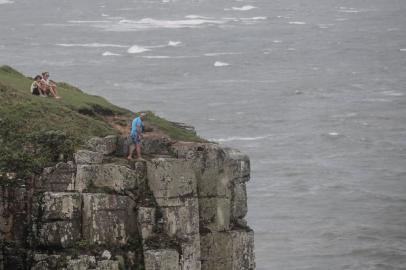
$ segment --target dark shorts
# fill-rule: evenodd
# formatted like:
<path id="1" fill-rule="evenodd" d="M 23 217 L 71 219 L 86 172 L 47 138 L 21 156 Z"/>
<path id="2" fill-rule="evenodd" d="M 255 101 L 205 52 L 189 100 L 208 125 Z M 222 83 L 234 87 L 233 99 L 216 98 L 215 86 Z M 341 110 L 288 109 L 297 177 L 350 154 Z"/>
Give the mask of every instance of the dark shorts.
<path id="1" fill-rule="evenodd" d="M 141 139 L 139 138 L 136 137 L 138 136 L 131 136 L 132 142 L 135 144 L 141 144 Z"/>
<path id="2" fill-rule="evenodd" d="M 36 87 L 34 88 L 33 89 L 32 94 L 35 95 L 40 95 L 40 92 L 38 88 Z"/>

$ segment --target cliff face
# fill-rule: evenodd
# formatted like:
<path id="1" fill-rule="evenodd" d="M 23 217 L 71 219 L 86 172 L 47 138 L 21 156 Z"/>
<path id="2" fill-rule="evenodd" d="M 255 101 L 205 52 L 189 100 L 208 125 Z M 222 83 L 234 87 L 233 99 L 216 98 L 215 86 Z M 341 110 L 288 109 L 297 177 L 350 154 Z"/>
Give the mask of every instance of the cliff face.
<path id="1" fill-rule="evenodd" d="M 210 143 L 174 142 L 163 136 L 146 136 L 143 145 L 143 153 L 148 159 L 144 161 L 128 161 L 122 158 L 126 153 L 128 138 L 113 136 L 94 138 L 88 142 L 88 149 L 76 151 L 74 161 L 58 164 L 54 167 L 45 169 L 40 177 L 27 182 L 2 185 L 0 207 L 0 226 L 2 245 L 0 252 L 0 270 L 9 269 L 94 269 L 201 270 L 254 269 L 254 235 L 244 219 L 247 213 L 246 183 L 250 176 L 250 165 L 248 157 L 238 151 Z"/>

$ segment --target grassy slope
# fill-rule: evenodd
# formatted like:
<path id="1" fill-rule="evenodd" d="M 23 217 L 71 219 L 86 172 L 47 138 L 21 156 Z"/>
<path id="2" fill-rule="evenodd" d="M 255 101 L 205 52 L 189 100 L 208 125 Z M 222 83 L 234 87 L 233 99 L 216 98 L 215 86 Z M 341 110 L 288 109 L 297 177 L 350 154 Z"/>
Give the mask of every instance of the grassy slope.
<path id="1" fill-rule="evenodd" d="M 32 79 L 27 77 L 8 66 L 0 66 L 0 118 L 11 119 L 20 126 L 20 131 L 25 132 L 30 132 L 44 130 L 58 130 L 63 131 L 67 134 L 81 140 L 94 136 L 102 136 L 119 133 L 106 121 L 106 116 L 118 116 L 122 119 L 115 124 L 124 125 L 128 124 L 133 116 L 132 112 L 114 105 L 103 98 L 96 96 L 86 94 L 79 89 L 66 83 L 58 83 L 58 92 L 62 99 L 44 98 L 31 95 L 30 90 Z M 202 141 L 194 132 L 181 128 L 175 124 L 150 113 L 145 121 L 176 140 L 193 141 Z"/>
<path id="2" fill-rule="evenodd" d="M 63 99 L 46 98 L 32 95 L 30 91 L 30 85 L 34 81 L 8 66 L 0 66 L 0 185 L 9 184 L 7 173 L 15 173 L 18 179 L 28 179 L 31 175 L 40 173 L 44 167 L 51 166 L 57 162 L 71 160 L 75 149 L 91 137 L 118 134 L 122 132 L 128 133 L 130 123 L 134 116 L 133 112 L 113 105 L 103 98 L 86 94 L 77 88 L 65 83 L 58 83 L 58 93 Z M 150 112 L 145 121 L 154 132 L 163 133 L 175 140 L 190 141 L 202 141 L 195 132 L 159 117 Z"/>

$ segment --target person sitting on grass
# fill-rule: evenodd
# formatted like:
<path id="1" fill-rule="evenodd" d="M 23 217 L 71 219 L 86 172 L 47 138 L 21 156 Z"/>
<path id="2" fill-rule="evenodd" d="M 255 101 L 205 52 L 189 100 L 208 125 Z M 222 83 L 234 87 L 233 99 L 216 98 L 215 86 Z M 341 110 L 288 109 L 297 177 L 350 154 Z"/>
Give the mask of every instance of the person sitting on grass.
<path id="1" fill-rule="evenodd" d="M 34 81 L 31 85 L 31 94 L 34 95 L 45 97 L 46 96 L 45 93 L 44 89 L 42 88 L 41 81 L 42 77 L 40 75 L 36 75 L 38 76 L 35 76 Z"/>
<path id="2" fill-rule="evenodd" d="M 136 149 L 137 157 L 138 161 L 142 159 L 141 154 L 141 144 L 142 134 L 144 131 L 144 125 L 142 121 L 145 117 L 147 113 L 141 113 L 140 116 L 135 118 L 132 122 L 131 134 L 132 144 L 129 145 L 129 153 L 127 159 L 131 161 L 133 153 L 134 152 L 134 148 Z"/>
<path id="3" fill-rule="evenodd" d="M 47 72 L 43 72 L 42 75 L 42 79 L 41 81 L 43 88 L 44 89 L 49 93 L 55 98 L 57 99 L 61 98 L 57 93 L 56 85 L 53 81 L 49 80 L 49 73 Z"/>

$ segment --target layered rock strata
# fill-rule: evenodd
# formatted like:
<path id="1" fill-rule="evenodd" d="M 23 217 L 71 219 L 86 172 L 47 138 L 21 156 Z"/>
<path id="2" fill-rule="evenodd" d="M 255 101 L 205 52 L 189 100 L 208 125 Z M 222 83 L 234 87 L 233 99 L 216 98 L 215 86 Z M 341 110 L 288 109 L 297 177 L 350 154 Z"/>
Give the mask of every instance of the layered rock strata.
<path id="1" fill-rule="evenodd" d="M 76 269 L 80 270 L 93 269 L 200 270 L 249 270 L 255 268 L 254 249 L 254 235 L 244 219 L 247 213 L 246 183 L 250 176 L 250 165 L 248 157 L 238 151 L 210 143 L 172 142 L 166 137 L 146 137 L 143 143 L 143 152 L 147 159 L 142 161 L 128 161 L 120 157 L 125 157 L 129 140 L 123 137 L 110 136 L 103 138 L 94 138 L 89 141 L 87 149 L 77 151 L 73 162 L 58 164 L 54 167 L 45 169 L 40 178 L 13 185 L 1 185 L 0 224 L 2 246 L 0 252 L 0 270 L 9 269 Z"/>

